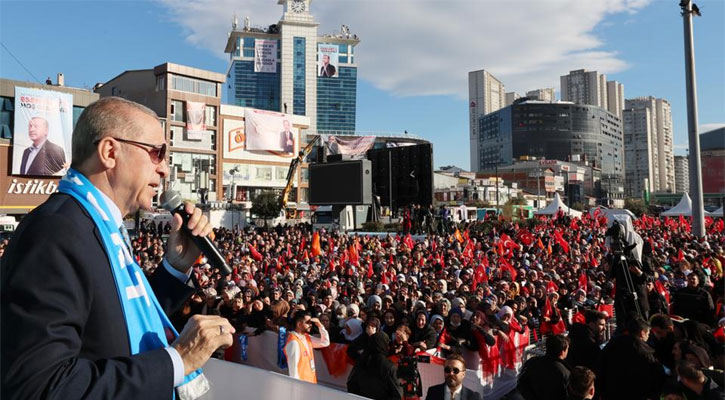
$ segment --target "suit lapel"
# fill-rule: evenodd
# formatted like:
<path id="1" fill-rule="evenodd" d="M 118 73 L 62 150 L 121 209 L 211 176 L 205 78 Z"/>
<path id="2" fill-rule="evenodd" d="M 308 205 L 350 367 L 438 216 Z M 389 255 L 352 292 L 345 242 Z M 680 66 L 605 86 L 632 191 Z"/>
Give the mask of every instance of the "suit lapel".
<path id="1" fill-rule="evenodd" d="M 22 157 L 21 166 L 21 174 L 26 174 L 27 162 L 31 150 L 30 148 L 26 148 L 23 153 Z"/>

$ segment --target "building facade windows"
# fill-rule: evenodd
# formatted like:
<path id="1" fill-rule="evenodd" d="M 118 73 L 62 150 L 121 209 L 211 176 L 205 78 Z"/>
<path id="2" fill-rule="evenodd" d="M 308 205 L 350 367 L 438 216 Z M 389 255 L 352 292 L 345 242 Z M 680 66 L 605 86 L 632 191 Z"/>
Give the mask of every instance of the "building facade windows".
<path id="1" fill-rule="evenodd" d="M 210 82 L 182 76 L 172 75 L 171 84 L 170 89 L 180 91 L 199 94 L 211 97 L 217 97 L 217 84 L 214 82 Z"/>
<path id="2" fill-rule="evenodd" d="M 184 122 L 184 106 L 182 101 L 177 101 L 173 100 L 175 101 L 171 101 L 171 109 L 169 114 L 172 121 L 180 122 Z"/>
<path id="3" fill-rule="evenodd" d="M 227 103 L 238 106 L 255 108 L 272 111 L 280 111 L 280 76 L 279 72 L 273 73 L 254 73 L 254 61 L 239 60 L 235 60 L 231 68 L 230 73 L 227 90 Z"/>
<path id="4" fill-rule="evenodd" d="M 340 66 L 338 72 L 338 78 L 318 79 L 317 88 L 317 126 L 318 130 L 325 131 L 337 130 L 344 131 L 354 131 L 356 122 L 356 103 L 357 71 L 357 67 L 344 67 Z"/>
<path id="5" fill-rule="evenodd" d="M 306 38 L 302 37 L 294 37 L 293 42 L 294 51 L 293 64 L 293 114 L 298 115 L 306 115 Z"/>

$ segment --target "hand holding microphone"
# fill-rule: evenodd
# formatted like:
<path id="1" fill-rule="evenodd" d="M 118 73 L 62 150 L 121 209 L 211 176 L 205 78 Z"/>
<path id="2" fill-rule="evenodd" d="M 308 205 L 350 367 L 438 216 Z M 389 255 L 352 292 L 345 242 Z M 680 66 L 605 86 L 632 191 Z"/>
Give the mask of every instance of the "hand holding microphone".
<path id="1" fill-rule="evenodd" d="M 198 257 L 200 253 L 204 254 L 212 267 L 219 269 L 223 275 L 229 274 L 231 270 L 208 236 L 212 231 L 212 227 L 207 218 L 203 216 L 200 209 L 196 209 L 192 203 L 183 203 L 181 197 L 178 192 L 167 190 L 160 197 L 161 206 L 172 213 L 174 217 L 171 224 L 171 234 L 167 243 L 166 259 L 176 269 L 185 273 Z"/>

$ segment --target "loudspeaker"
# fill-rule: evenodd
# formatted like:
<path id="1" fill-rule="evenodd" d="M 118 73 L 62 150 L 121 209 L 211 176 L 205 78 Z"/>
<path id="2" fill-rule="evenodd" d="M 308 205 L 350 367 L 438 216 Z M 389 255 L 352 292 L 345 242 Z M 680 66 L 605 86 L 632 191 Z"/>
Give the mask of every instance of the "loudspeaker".
<path id="1" fill-rule="evenodd" d="M 330 162 L 326 163 L 309 165 L 309 205 L 353 205 L 372 204 L 372 171 L 371 160 L 354 160 L 352 161 Z"/>
<path id="2" fill-rule="evenodd" d="M 419 204 L 425 207 L 433 203 L 433 177 L 432 146 L 428 144 L 369 150 L 367 154 L 372 163 L 373 187 L 373 193 L 381 197 L 381 205 L 390 206 L 395 209 L 413 204 Z"/>

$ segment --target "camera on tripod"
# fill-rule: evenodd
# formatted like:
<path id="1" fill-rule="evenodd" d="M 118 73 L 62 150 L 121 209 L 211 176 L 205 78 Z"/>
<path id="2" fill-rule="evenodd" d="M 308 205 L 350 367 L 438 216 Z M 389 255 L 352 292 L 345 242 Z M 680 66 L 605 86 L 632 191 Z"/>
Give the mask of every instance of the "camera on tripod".
<path id="1" fill-rule="evenodd" d="M 417 367 L 418 362 L 430 363 L 430 356 L 417 355 L 419 356 L 410 356 L 401 358 L 398 365 L 397 377 L 399 378 L 404 394 L 404 398 L 420 397 L 423 395 L 422 390 L 423 389 L 421 377 Z"/>
<path id="2" fill-rule="evenodd" d="M 638 243 L 629 244 L 626 242 L 625 235 L 625 228 L 615 219 L 611 227 L 608 228 L 605 234 L 610 240 L 610 248 L 614 257 L 617 259 L 621 259 L 621 257 L 626 257 L 629 259 L 636 259 L 632 252 L 636 247 Z"/>
<path id="3" fill-rule="evenodd" d="M 644 282 L 647 277 L 644 273 L 642 264 L 640 260 L 642 250 L 637 251 L 637 246 L 643 242 L 640 236 L 634 232 L 629 216 L 615 216 L 610 226 L 605 233 L 610 251 L 610 276 L 615 279 L 617 289 L 615 295 L 615 311 L 618 328 L 625 326 L 627 321 L 636 316 L 647 318 L 646 295 L 644 287 Z"/>

